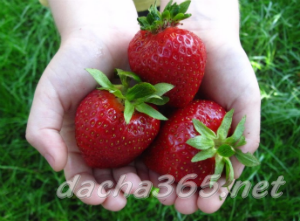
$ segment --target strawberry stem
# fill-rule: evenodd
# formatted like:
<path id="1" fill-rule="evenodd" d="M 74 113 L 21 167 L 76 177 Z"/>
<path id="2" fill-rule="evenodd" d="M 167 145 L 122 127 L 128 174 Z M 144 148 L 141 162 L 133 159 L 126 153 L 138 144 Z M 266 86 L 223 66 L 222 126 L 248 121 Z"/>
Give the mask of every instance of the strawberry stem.
<path id="1" fill-rule="evenodd" d="M 137 19 L 140 25 L 141 30 L 145 30 L 150 31 L 154 34 L 155 34 L 169 27 L 174 27 L 180 24 L 180 21 L 188 18 L 192 15 L 190 14 L 186 14 L 186 12 L 191 2 L 190 0 L 187 0 L 178 5 L 177 2 L 173 3 L 173 0 L 170 0 L 169 2 L 162 13 L 160 13 L 157 9 L 156 3 L 153 5 L 148 9 L 149 13 L 146 17 L 140 17 Z"/>
<path id="2" fill-rule="evenodd" d="M 147 103 L 158 105 L 162 105 L 166 104 L 169 100 L 168 98 L 162 95 L 173 89 L 174 86 L 166 83 L 161 83 L 154 85 L 149 84 L 151 83 L 142 82 L 139 76 L 132 72 L 124 71 L 116 68 L 116 71 L 121 80 L 121 84 L 113 85 L 104 73 L 96 69 L 86 69 L 94 78 L 98 82 L 101 87 L 97 89 L 106 90 L 115 95 L 121 102 L 125 106 L 124 113 L 125 122 L 128 124 L 133 116 L 135 110 L 148 115 L 153 118 L 161 120 L 168 120 L 161 113 L 151 106 L 146 104 Z M 128 87 L 131 79 L 135 80 L 137 83 L 132 87 Z"/>
<path id="3" fill-rule="evenodd" d="M 234 110 L 230 110 L 224 117 L 221 124 L 216 133 L 211 130 L 205 125 L 197 119 L 193 119 L 193 123 L 196 130 L 200 135 L 192 138 L 187 141 L 187 145 L 188 144 L 193 147 L 200 150 L 191 160 L 193 162 L 198 162 L 210 158 L 215 157 L 215 170 L 214 175 L 220 175 L 214 177 L 220 177 L 223 171 L 224 167 L 226 171 L 226 182 L 224 185 L 225 187 L 229 186 L 232 182 L 234 178 L 234 171 L 231 162 L 229 158 L 232 156 L 236 156 L 239 161 L 246 166 L 250 166 L 250 167 L 259 165 L 260 163 L 256 157 L 250 153 L 243 153 L 238 147 L 242 146 L 246 144 L 245 138 L 243 134 L 245 128 L 244 126 L 246 118 L 244 116 L 237 126 L 231 137 L 227 137 L 229 130 L 231 126 L 233 115 Z M 210 187 L 219 179 L 212 178 L 210 182 Z"/>

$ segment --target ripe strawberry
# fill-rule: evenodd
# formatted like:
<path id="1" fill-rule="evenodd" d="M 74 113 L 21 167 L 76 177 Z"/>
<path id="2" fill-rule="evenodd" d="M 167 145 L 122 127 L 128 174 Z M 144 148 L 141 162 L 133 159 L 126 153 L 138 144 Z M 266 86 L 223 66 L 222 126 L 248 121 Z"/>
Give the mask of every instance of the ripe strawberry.
<path id="1" fill-rule="evenodd" d="M 191 14 L 185 14 L 191 1 L 186 1 L 178 5 L 170 1 L 162 13 L 159 13 L 155 5 L 150 7 L 148 16 L 138 18 L 141 29 L 134 37 L 130 43 L 128 49 L 129 64 L 133 72 L 137 73 L 142 79 L 153 84 L 161 82 L 170 83 L 176 87 L 166 95 L 170 98 L 169 105 L 176 107 L 183 107 L 192 101 L 200 86 L 204 73 L 206 61 L 206 54 L 205 47 L 200 38 L 193 33 L 187 30 L 178 28 L 180 21 L 191 16 Z"/>
<path id="2" fill-rule="evenodd" d="M 246 143 L 243 134 L 244 128 L 245 116 L 238 125 L 232 136 L 227 138 L 228 131 L 229 131 L 233 114 L 233 109 L 227 113 L 222 106 L 212 101 L 200 100 L 195 100 L 184 108 L 176 111 L 162 127 L 156 139 L 149 149 L 144 153 L 144 162 L 148 168 L 163 175 L 168 174 L 173 175 L 177 183 L 186 175 L 195 173 L 198 176 L 193 180 L 199 187 L 207 175 L 221 174 L 226 164 L 227 186 L 233 181 L 233 169 L 229 157 L 234 155 L 244 164 L 248 166 L 254 166 L 259 163 L 254 156 L 249 153 L 245 154 L 236 148 Z M 216 177 L 210 181 L 212 185 L 218 178 Z"/>
<path id="3" fill-rule="evenodd" d="M 132 73 L 119 70 L 117 70 L 123 85 L 112 85 L 105 75 L 100 71 L 93 69 L 86 69 L 102 87 L 100 90 L 94 90 L 86 96 L 77 109 L 75 121 L 75 135 L 78 146 L 87 165 L 94 168 L 109 168 L 122 166 L 128 164 L 145 150 L 158 133 L 160 125 L 160 120 L 165 120 L 167 119 L 151 106 L 144 103 L 147 102 L 157 104 L 163 104 L 169 100 L 165 97 L 160 96 L 172 88 L 172 86 L 167 84 L 160 84 L 153 86 L 147 83 L 140 82 L 139 78 Z M 129 77 L 133 78 L 140 83 L 128 89 Z"/>

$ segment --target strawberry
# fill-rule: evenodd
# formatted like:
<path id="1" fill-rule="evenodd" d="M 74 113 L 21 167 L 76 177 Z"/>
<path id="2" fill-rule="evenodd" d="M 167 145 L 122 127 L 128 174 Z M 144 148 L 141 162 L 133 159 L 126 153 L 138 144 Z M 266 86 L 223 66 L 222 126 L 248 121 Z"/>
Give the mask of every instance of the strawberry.
<path id="1" fill-rule="evenodd" d="M 165 97 L 161 97 L 164 93 L 173 88 L 170 84 L 158 84 L 154 86 L 148 83 L 141 82 L 140 78 L 132 73 L 116 69 L 122 81 L 122 85 L 113 85 L 103 73 L 95 69 L 86 69 L 102 87 L 100 90 L 94 90 L 87 95 L 80 104 L 77 109 L 75 120 L 75 136 L 77 144 L 87 165 L 93 168 L 108 168 L 119 167 L 128 164 L 144 151 L 156 136 L 159 130 L 160 124 L 160 120 L 165 120 L 167 119 L 154 108 L 146 103 L 162 105 L 169 100 Z M 129 85 L 130 78 L 134 78 L 139 83 L 129 89 Z"/>
<path id="2" fill-rule="evenodd" d="M 161 82 L 170 83 L 176 87 L 166 95 L 170 98 L 169 106 L 177 107 L 183 107 L 192 101 L 200 86 L 204 73 L 206 61 L 206 54 L 205 47 L 201 39 L 193 33 L 187 30 L 178 28 L 180 21 L 191 16 L 191 14 L 185 14 L 191 1 L 186 1 L 178 5 L 170 1 L 161 14 L 158 10 L 155 5 L 150 7 L 147 17 L 142 17 L 138 18 L 141 29 L 134 37 L 131 41 L 128 48 L 128 57 L 131 70 L 136 73 L 144 80 L 153 84 Z"/>
<path id="3" fill-rule="evenodd" d="M 227 113 L 222 106 L 214 102 L 205 100 L 195 100 L 183 109 L 179 109 L 171 115 L 169 119 L 162 127 L 156 139 L 151 146 L 144 154 L 144 162 L 148 168 L 163 175 L 168 174 L 173 175 L 177 183 L 185 176 L 189 174 L 197 174 L 197 178 L 193 180 L 199 187 L 207 175 L 220 175 L 226 164 L 226 171 L 227 181 L 225 186 L 228 186 L 233 180 L 233 169 L 229 157 L 235 155 L 240 162 L 248 166 L 254 166 L 259 163 L 257 159 L 249 153 L 245 154 L 238 148 L 246 143 L 243 134 L 244 129 L 245 117 L 241 120 L 236 129 L 230 137 L 227 136 L 231 124 L 233 113 L 233 109 Z M 211 185 L 219 178 L 216 176 L 211 179 Z"/>

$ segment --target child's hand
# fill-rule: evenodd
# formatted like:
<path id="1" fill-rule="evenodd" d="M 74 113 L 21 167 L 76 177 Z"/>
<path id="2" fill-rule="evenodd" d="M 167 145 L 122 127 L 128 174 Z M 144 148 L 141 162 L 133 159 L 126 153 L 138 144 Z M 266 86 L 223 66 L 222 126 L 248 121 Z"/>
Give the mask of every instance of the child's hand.
<path id="1" fill-rule="evenodd" d="M 136 19 L 137 15 L 132 1 L 117 1 L 120 6 L 116 7 L 114 2 L 108 1 L 69 1 L 49 1 L 56 22 L 62 38 L 61 46 L 45 70 L 37 86 L 27 126 L 26 136 L 29 142 L 44 156 L 55 171 L 64 170 L 66 179 L 70 180 L 77 174 L 82 175 L 74 192 L 80 188 L 82 183 L 89 180 L 97 183 L 91 197 L 82 199 L 87 204 L 102 204 L 106 209 L 114 211 L 122 209 L 126 204 L 126 199 L 121 192 L 115 199 L 110 197 L 106 199 L 98 197 L 97 192 L 100 183 L 107 180 L 118 180 L 121 175 L 127 174 L 127 179 L 133 183 L 133 191 L 135 190 L 140 180 L 132 166 L 111 170 L 92 169 L 86 166 L 76 144 L 74 130 L 74 120 L 76 109 L 80 101 L 96 86 L 96 81 L 83 69 L 88 68 L 97 68 L 106 73 L 113 73 L 114 68 L 126 69 L 128 65 L 127 56 L 127 49 L 129 41 L 138 30 Z"/>
<path id="2" fill-rule="evenodd" d="M 202 83 L 200 87 L 200 95 L 215 101 L 228 110 L 235 109 L 233 124 L 234 128 L 243 116 L 247 115 L 244 134 L 246 138 L 247 144 L 241 148 L 245 152 L 253 152 L 258 148 L 260 137 L 260 93 L 257 80 L 254 73 L 247 56 L 240 44 L 239 35 L 239 23 L 238 0 L 223 1 L 213 0 L 195 0 L 191 2 L 189 12 L 193 15 L 188 19 L 183 21 L 183 28 L 187 29 L 197 34 L 203 41 L 206 46 L 207 52 L 207 61 L 206 72 Z M 221 191 L 207 199 L 201 198 L 195 193 L 193 197 L 186 199 L 177 198 L 174 191 L 170 197 L 160 200 L 163 204 L 168 205 L 175 204 L 175 208 L 180 212 L 185 214 L 189 214 L 193 213 L 199 209 L 207 213 L 211 213 L 217 211 L 226 199 L 220 200 L 220 195 L 222 191 L 228 193 L 227 188 L 221 188 Z M 235 173 L 235 179 L 240 176 L 244 167 L 233 156 L 232 161 Z M 152 174 L 153 183 L 157 177 Z M 169 1 L 162 1 L 163 6 Z M 222 186 L 225 182 L 223 178 L 219 183 L 223 181 Z"/>

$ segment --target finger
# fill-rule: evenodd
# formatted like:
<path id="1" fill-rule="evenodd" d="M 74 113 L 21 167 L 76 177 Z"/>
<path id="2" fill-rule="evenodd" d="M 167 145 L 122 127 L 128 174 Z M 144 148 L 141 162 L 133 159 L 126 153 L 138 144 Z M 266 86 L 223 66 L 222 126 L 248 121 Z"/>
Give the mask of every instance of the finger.
<path id="1" fill-rule="evenodd" d="M 30 114 L 28 121 L 26 132 L 26 138 L 30 144 L 38 150 L 47 160 L 50 165 L 55 171 L 59 171 L 63 169 L 66 164 L 67 160 L 67 148 L 59 132 L 62 126 L 64 110 L 55 91 L 51 86 L 46 86 L 51 83 L 42 78 L 36 90 Z"/>
<path id="2" fill-rule="evenodd" d="M 186 198 L 177 197 L 175 201 L 175 207 L 177 211 L 183 214 L 187 214 L 186 215 L 195 213 L 198 209 L 197 202 L 197 193 L 195 193 L 190 196 Z"/>
<path id="3" fill-rule="evenodd" d="M 221 177 L 216 184 L 217 184 L 218 187 L 216 189 L 212 188 L 207 188 L 200 190 L 199 195 L 197 201 L 197 205 L 199 209 L 205 213 L 213 213 L 217 211 L 223 204 L 228 194 L 228 190 L 229 190 L 233 187 L 234 181 L 227 189 L 226 187 L 222 187 L 225 183 L 226 181 L 224 177 Z"/>
<path id="4" fill-rule="evenodd" d="M 260 111 L 261 104 L 259 95 L 254 95 L 250 95 L 257 98 L 252 99 L 246 96 L 242 96 L 242 98 L 238 99 L 233 103 L 232 107 L 235 111 L 233 119 L 232 128 L 235 128 L 236 126 L 243 117 L 246 116 L 245 128 L 244 135 L 246 139 L 246 145 L 239 147 L 244 153 L 251 152 L 249 153 L 254 153 L 257 149 L 259 145 L 260 139 L 260 118 L 261 118 L 260 114 L 261 110 Z M 234 169 L 235 179 L 237 179 L 241 174 L 245 166 L 239 162 L 235 157 L 231 157 L 231 161 Z"/>
<path id="5" fill-rule="evenodd" d="M 108 182 L 112 181 L 112 186 L 105 185 L 103 188 L 104 188 L 106 193 L 103 193 L 103 190 L 101 194 L 108 194 L 107 198 L 105 200 L 102 205 L 105 209 L 112 211 L 118 211 L 125 207 L 127 203 L 127 200 L 123 193 L 114 189 L 116 182 L 113 177 L 111 169 L 94 169 L 93 172 L 94 176 L 96 180 L 100 185 L 104 185 L 104 182 Z"/>
<path id="6" fill-rule="evenodd" d="M 143 182 L 143 180 L 150 180 L 149 174 L 148 173 L 149 171 L 147 167 L 142 161 L 142 160 L 139 159 L 135 161 L 135 165 L 137 173 L 137 174 Z"/>
<path id="7" fill-rule="evenodd" d="M 108 196 L 104 203 L 101 205 L 106 209 L 112 211 L 118 211 L 122 209 L 126 206 L 127 202 L 127 200 L 123 193 L 121 192 L 120 192 L 116 195 L 114 195 L 115 191 L 115 189 L 112 189 L 110 194 Z"/>
<path id="8" fill-rule="evenodd" d="M 132 163 L 129 165 L 124 167 L 113 169 L 112 173 L 114 178 L 116 181 L 120 186 L 122 191 L 127 193 L 129 194 L 133 194 L 139 187 L 140 182 L 141 184 L 141 180 L 137 174 L 136 168 L 134 167 L 134 163 Z M 122 179 L 122 175 L 123 176 L 125 175 L 124 179 Z"/>
<path id="9" fill-rule="evenodd" d="M 106 185 L 105 190 L 106 190 L 114 188 L 116 184 L 116 182 L 113 177 L 111 169 L 93 169 L 93 173 L 96 180 L 99 184 L 101 184 L 105 182 L 112 181 L 112 185 L 113 184 L 111 187 L 107 187 Z"/>
<path id="10" fill-rule="evenodd" d="M 164 205 L 172 205 L 174 204 L 177 197 L 176 194 L 176 185 L 174 184 L 169 184 L 169 182 L 167 179 L 160 182 L 158 178 L 162 176 L 157 173 L 150 170 L 149 171 L 149 177 L 154 186 L 159 188 L 159 196 L 157 197 L 160 202 Z"/>
<path id="11" fill-rule="evenodd" d="M 92 169 L 86 165 L 80 153 L 78 152 L 69 152 L 68 156 L 68 160 L 66 166 L 64 170 L 66 180 L 70 180 L 77 175 L 80 175 L 80 178 L 75 186 L 73 191 L 76 196 L 83 202 L 90 205 L 97 205 L 101 204 L 105 201 L 106 197 L 101 197 L 99 196 L 97 191 L 101 188 L 103 194 L 107 193 L 106 192 L 102 187 L 96 180 L 93 173 Z M 86 196 L 82 197 L 83 193 L 82 189 L 84 186 L 85 181 L 86 182 L 92 182 L 94 185 L 94 187 L 90 193 Z"/>

